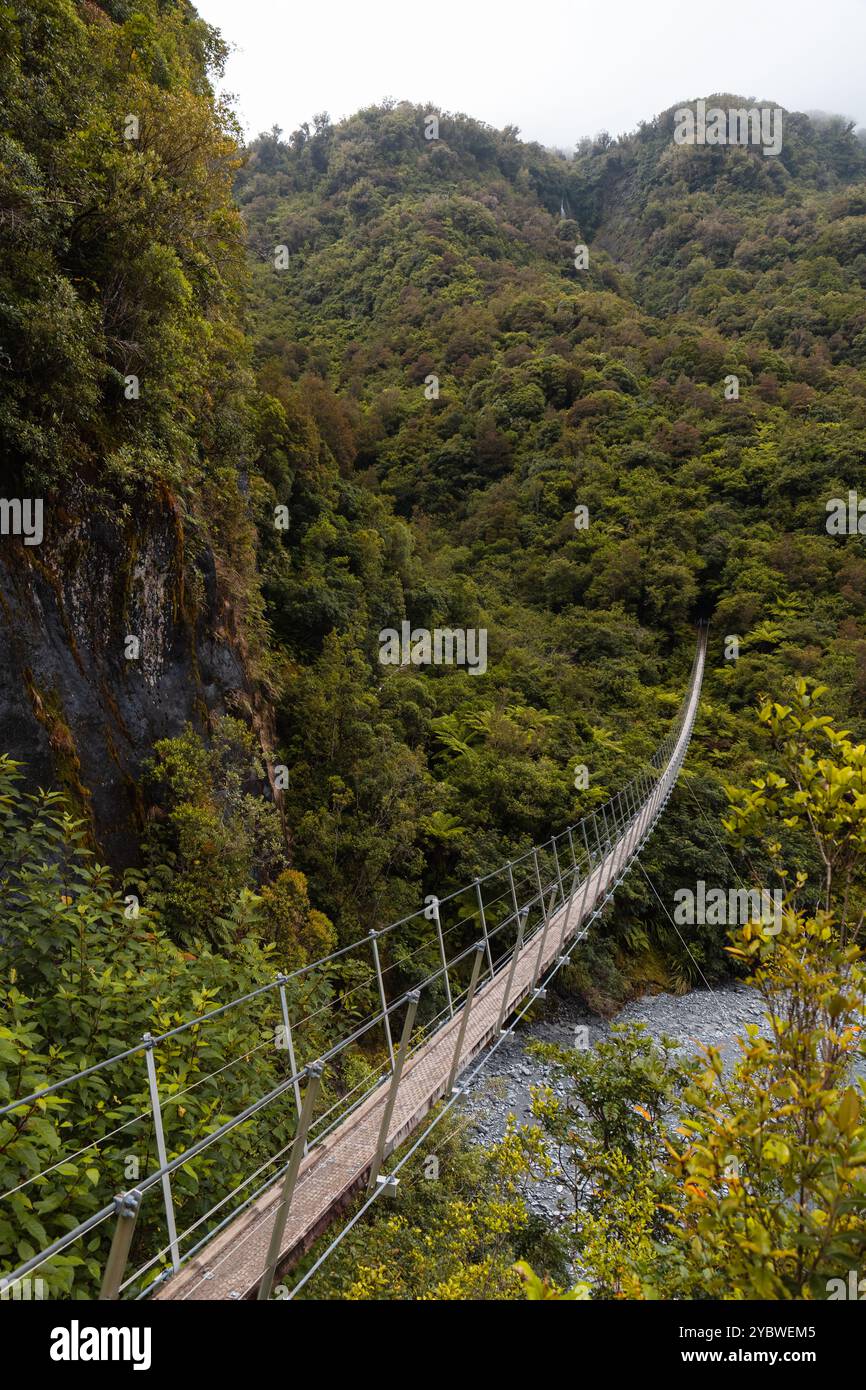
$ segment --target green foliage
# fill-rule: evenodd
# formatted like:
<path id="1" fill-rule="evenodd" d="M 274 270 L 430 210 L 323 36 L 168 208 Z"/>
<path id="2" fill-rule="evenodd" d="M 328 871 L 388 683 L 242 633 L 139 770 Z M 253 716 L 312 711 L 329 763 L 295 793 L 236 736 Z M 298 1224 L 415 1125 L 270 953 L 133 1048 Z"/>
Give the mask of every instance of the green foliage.
<path id="1" fill-rule="evenodd" d="M 23 793 L 20 766 L 0 754 L 0 938 L 4 943 L 0 996 L 0 1103 L 5 1104 L 134 1045 L 145 1032 L 161 1033 L 273 978 L 274 953 L 248 933 L 216 953 L 180 951 L 148 912 L 117 893 L 108 870 L 94 862 L 81 821 L 72 817 L 59 793 Z M 0 1221 L 0 1261 L 7 1271 L 84 1220 L 157 1165 L 143 1052 L 0 1118 L 0 1191 L 10 1191 Z M 215 1022 L 180 1034 L 155 1051 L 167 1149 L 172 1156 L 204 1137 L 287 1074 L 287 1056 L 272 1045 L 279 1011 L 269 995 L 263 1009 L 233 1011 Z M 227 1191 L 292 1134 L 293 1116 L 276 1109 L 264 1124 L 245 1126 L 174 1173 L 173 1189 L 180 1230 L 213 1204 L 213 1190 Z M 111 1231 L 105 1224 L 43 1269 L 51 1295 L 91 1296 L 100 1277 Z M 151 1259 L 166 1241 L 159 1203 L 151 1193 L 144 1203 L 132 1259 Z"/>
<path id="2" fill-rule="evenodd" d="M 246 789 L 250 785 L 260 788 L 264 773 L 251 732 L 243 722 L 227 716 L 215 719 L 213 737 L 208 745 L 188 726 L 178 738 L 159 740 L 145 773 L 155 794 L 150 831 L 144 841 L 147 866 L 142 874 L 128 874 L 130 885 L 140 884 L 145 901 L 160 912 L 167 928 L 178 943 L 189 945 L 203 939 L 213 946 L 237 939 L 255 924 L 257 903 L 249 896 L 255 887 L 275 877 L 287 864 L 287 849 L 277 806 Z"/>
<path id="3" fill-rule="evenodd" d="M 679 1182 L 672 1232 L 682 1247 L 682 1267 L 677 1279 L 707 1298 L 827 1298 L 831 1278 L 846 1278 L 848 1270 L 857 1267 L 866 1237 L 866 1126 L 863 1119 L 863 1081 L 852 1079 L 851 1065 L 860 1048 L 861 1021 L 866 1003 L 866 976 L 858 947 L 838 943 L 829 915 L 787 912 L 780 934 L 768 940 L 757 925 L 744 926 L 732 950 L 753 963 L 752 980 L 764 1001 L 768 1037 L 752 1025 L 741 1042 L 742 1054 L 730 1077 L 725 1076 L 718 1053 L 711 1047 L 683 1097 L 691 1110 L 682 1125 L 682 1139 L 672 1150 L 671 1170 Z"/>
<path id="4" fill-rule="evenodd" d="M 443 1133 L 434 1129 L 430 1150 L 413 1155 L 400 1171 L 394 1211 L 388 1198 L 377 1203 L 367 1219 L 347 1235 L 338 1249 L 304 1289 L 302 1297 L 350 1300 L 513 1300 L 521 1298 L 522 1266 L 514 1264 L 517 1255 L 526 1255 L 537 1263 L 547 1254 L 542 1234 L 527 1209 L 520 1190 L 528 1171 L 525 1150 L 532 1145 L 511 1129 L 497 1146 L 486 1152 L 466 1142 L 459 1124 Z"/>
<path id="5" fill-rule="evenodd" d="M 731 818 L 723 823 L 735 842 L 760 837 L 781 881 L 789 890 L 792 903 L 808 881 L 809 858 L 802 859 L 792 884 L 789 845 L 802 842 L 804 831 L 814 859 L 816 849 L 822 881 L 822 902 L 825 913 L 833 912 L 843 943 L 858 936 L 864 922 L 864 854 L 866 850 L 866 745 L 853 743 L 847 732 L 837 728 L 832 716 L 814 712 L 827 688 L 801 678 L 795 683 L 790 705 L 767 701 L 760 709 L 758 717 L 779 751 L 786 776 L 772 770 L 754 781 L 749 789 L 731 789 Z"/>
<path id="6" fill-rule="evenodd" d="M 754 759 L 747 712 L 757 694 L 807 674 L 832 684 L 838 713 L 856 724 L 866 689 L 862 541 L 826 535 L 824 501 L 845 491 L 866 451 L 866 416 L 856 374 L 866 290 L 857 243 L 865 157 L 848 130 L 787 113 L 781 163 L 744 150 L 675 149 L 670 111 L 624 139 L 586 143 L 571 161 L 465 118 L 440 112 L 439 140 L 424 139 L 426 108 L 389 102 L 342 121 L 253 141 L 235 184 L 251 242 L 257 380 L 270 402 L 260 456 L 260 554 L 268 619 L 288 662 L 278 724 L 294 774 L 286 806 L 299 866 L 310 875 L 344 938 L 446 890 L 578 815 L 655 742 L 677 679 L 670 653 L 688 648 L 694 614 L 716 609 L 715 637 L 740 632 L 740 661 L 710 660 L 706 696 L 717 712 L 699 725 L 697 796 L 718 803 L 720 766 L 750 770 Z M 381 667 L 376 660 L 376 633 L 407 618 L 415 625 L 487 625 L 491 658 L 487 675 Z M 694 823 L 693 793 L 679 793 L 652 849 L 662 894 L 673 882 L 682 835 L 700 878 L 723 858 Z M 629 888 L 628 914 L 685 982 L 695 966 L 659 917 L 645 886 Z M 615 948 L 626 927 L 617 909 L 618 929 L 598 947 L 614 995 L 624 990 Z M 426 833 L 433 807 L 466 831 L 447 845 Z M 704 972 L 722 967 L 721 944 L 707 938 L 693 952 Z M 512 727 L 518 707 L 549 721 L 542 739 Z M 592 764 L 592 795 L 575 795 L 569 769 L 582 760 Z M 379 856 L 380 809 L 400 806 L 402 841 L 387 820 Z M 289 532 L 274 533 L 272 505 L 289 506 Z M 590 269 L 575 270 L 572 247 L 590 241 Z M 599 233 L 629 274 L 618 272 L 591 240 Z M 739 374 L 740 400 L 725 400 L 724 377 Z M 288 269 L 273 269 L 275 243 L 289 246 Z M 576 505 L 589 507 L 589 529 L 573 527 Z M 429 375 L 439 377 L 439 397 L 424 397 Z"/>
<path id="7" fill-rule="evenodd" d="M 757 781 L 755 793 L 732 790 L 731 829 L 741 836 L 770 835 L 772 854 L 779 855 L 779 832 L 801 816 L 823 857 L 849 866 L 826 881 L 827 905 L 806 913 L 792 904 L 807 882 L 799 870 L 780 925 L 751 921 L 732 931 L 730 953 L 746 965 L 764 1006 L 763 1026 L 748 1025 L 735 1066 L 726 1070 L 715 1046 L 686 1064 L 672 1061 L 667 1043 L 659 1047 L 628 1029 L 585 1055 L 547 1046 L 538 1050 L 554 1064 L 569 1088 L 564 1103 L 550 1089 L 538 1088 L 533 1107 L 547 1141 L 556 1146 L 558 1172 L 576 1198 L 570 1246 L 594 1293 L 637 1298 L 826 1299 L 834 1281 L 857 1267 L 866 1237 L 866 1129 L 863 1079 L 852 1070 L 861 1045 L 866 982 L 861 949 L 844 931 L 866 817 L 866 803 L 856 790 L 862 751 L 812 709 L 821 692 L 801 685 L 795 707 L 768 702 L 758 714 L 786 750 L 797 789 L 772 773 Z M 834 757 L 815 761 L 810 744 L 816 734 L 828 740 Z"/>
<path id="8" fill-rule="evenodd" d="M 389 101 L 334 124 L 324 112 L 283 141 L 275 130 L 240 152 L 232 112 L 212 91 L 227 49 L 182 0 L 117 3 L 29 0 L 0 8 L 0 201 L 10 233 L 0 249 L 0 442 L 14 491 L 47 497 L 51 525 L 130 522 L 158 498 L 189 563 L 167 603 L 194 621 L 204 585 L 213 585 L 218 623 L 245 669 L 235 717 L 211 719 L 206 741 L 189 728 L 157 742 L 145 780 L 143 860 L 124 880 L 144 908 L 132 919 L 64 803 L 51 792 L 23 798 L 14 766 L 3 763 L 5 1046 L 16 1092 L 101 1054 L 414 910 L 576 819 L 642 763 L 658 741 L 682 687 L 695 616 L 715 613 L 714 634 L 740 633 L 739 661 L 711 660 L 691 766 L 646 861 L 664 899 L 683 874 L 710 879 L 728 855 L 705 827 L 725 779 L 754 780 L 730 811 L 738 867 L 779 873 L 795 894 L 821 874 L 824 918 L 791 899 L 791 922 L 819 998 L 826 982 L 810 949 L 826 932 L 843 957 L 862 920 L 863 699 L 866 689 L 863 539 L 826 534 L 824 502 L 853 486 L 866 458 L 866 152 L 848 125 L 786 112 L 783 155 L 672 145 L 672 109 L 618 140 L 583 141 L 572 160 L 462 115 L 440 112 L 440 139 L 423 138 L 428 109 Z M 577 1095 L 603 1093 L 580 1181 L 593 1193 L 604 1175 L 612 1202 L 581 1215 L 582 1251 L 606 1291 L 634 1290 L 645 1277 L 628 1273 L 658 1242 L 655 1164 L 665 1064 L 634 1042 L 624 1048 L 651 1120 L 627 1111 L 616 1057 L 570 1079 Z M 12 1184 L 38 1169 L 98 1102 L 97 1163 L 32 1185 L 43 1210 L 16 1193 L 16 1231 L 56 1234 L 123 1184 L 107 1134 L 133 1118 L 98 1079 L 81 1101 L 14 1118 Z M 583 988 L 610 1003 L 649 965 L 677 984 L 725 967 L 722 944 L 704 927 L 683 951 L 645 883 L 630 881 L 582 956 Z M 382 666 L 378 634 L 405 621 L 488 629 L 488 672 Z M 160 1082 L 176 1097 L 232 1050 L 253 1056 L 262 1028 L 229 1024 L 161 1053 Z M 507 1241 L 459 1251 L 476 1273 L 461 1284 L 454 1240 L 434 1260 L 431 1287 L 520 1289 Z M 205 1132 L 250 1092 L 243 1067 L 223 1096 L 205 1086 L 171 1108 L 170 1141 Z M 312 1002 L 359 1017 L 372 999 L 369 969 L 344 961 Z M 755 780 L 759 754 L 747 711 L 763 690 L 790 691 L 763 719 L 778 741 L 777 764 Z M 194 1215 L 208 1155 L 176 1179 L 182 1212 Z M 420 965 L 413 926 L 387 963 L 399 983 Z M 284 1143 L 289 1123 L 236 1147 L 235 1165 Z M 781 1257 L 772 1288 L 812 1287 L 814 1273 Z M 418 1225 L 393 1230 L 406 1290 L 422 1287 L 407 1266 Z M 831 687 L 834 716 L 812 716 L 809 680 Z M 265 760 L 289 768 L 279 798 L 265 788 Z M 371 1057 L 348 1058 L 341 1085 L 366 1075 Z M 56 1268 L 83 1288 L 94 1273 L 60 1261 Z M 285 1059 L 269 1056 L 255 1080 L 283 1076 Z M 139 1058 L 131 1061 L 127 1092 L 142 1101 Z M 575 791 L 573 767 L 591 765 L 591 790 Z M 776 942 L 789 990 L 795 955 Z M 736 966 L 772 947 L 752 937 Z M 589 269 L 574 267 L 577 242 L 590 243 Z M 740 399 L 725 400 L 724 377 L 740 377 Z M 275 245 L 289 247 L 288 269 L 275 269 Z M 568 1117 L 544 1113 L 566 1142 Z M 616 1115 L 609 1154 L 599 1135 Z M 462 1213 L 442 1215 L 453 1237 Z"/>
<path id="9" fill-rule="evenodd" d="M 519 1261 L 515 1267 L 523 1282 L 526 1299 L 530 1301 L 544 1300 L 565 1301 L 584 1301 L 589 1297 L 588 1284 L 579 1284 L 573 1289 L 566 1292 L 547 1278 L 540 1278 L 526 1261 Z"/>
<path id="10" fill-rule="evenodd" d="M 207 71 L 218 71 L 226 51 L 222 42 L 185 4 L 143 0 L 116 20 L 95 5 L 62 0 L 31 0 L 0 10 L 0 199 L 12 223 L 0 257 L 2 339 L 16 373 L 3 372 L 0 438 L 25 494 L 100 478 L 119 499 L 146 485 L 188 486 L 208 472 L 238 429 L 237 382 L 230 379 L 243 345 L 234 320 L 243 265 L 241 227 L 231 203 L 231 180 L 237 164 L 236 125 L 226 104 L 213 98 Z M 125 377 L 139 377 L 140 397 L 125 397 Z M 138 118 L 138 135 L 130 135 L 129 115 Z M 202 457 L 199 440 L 211 439 Z"/>
<path id="11" fill-rule="evenodd" d="M 588 1050 L 566 1049 L 554 1044 L 533 1044 L 532 1053 L 554 1065 L 558 1080 L 566 1086 L 564 1098 L 549 1086 L 533 1087 L 532 1113 L 544 1139 L 544 1152 L 555 1156 L 555 1177 L 572 1198 L 572 1212 L 557 1232 L 577 1267 L 592 1274 L 592 1295 L 608 1298 L 636 1295 L 635 1266 L 642 1267 L 652 1258 L 666 1231 L 662 1207 L 672 1185 L 661 1161 L 666 1157 L 666 1136 L 671 1114 L 679 1100 L 687 1076 L 672 1058 L 677 1044 L 668 1038 L 656 1045 L 639 1026 L 613 1026 L 610 1037 Z M 531 1143 L 538 1145 L 531 1129 L 524 1132 Z"/>

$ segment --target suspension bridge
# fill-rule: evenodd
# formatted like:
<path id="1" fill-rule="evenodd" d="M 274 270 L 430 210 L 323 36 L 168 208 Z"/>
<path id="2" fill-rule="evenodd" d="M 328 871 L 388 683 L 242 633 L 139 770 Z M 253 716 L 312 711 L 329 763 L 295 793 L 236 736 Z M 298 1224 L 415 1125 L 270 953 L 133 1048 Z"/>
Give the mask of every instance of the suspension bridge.
<path id="1" fill-rule="evenodd" d="M 399 921 L 275 981 L 75 1073 L 0 1108 L 0 1115 L 20 1120 L 51 1095 L 62 1095 L 75 1085 L 120 1090 L 134 1067 L 143 1065 L 150 1105 L 111 1134 L 147 1125 L 157 1165 L 67 1232 L 0 1279 L 2 1295 L 15 1297 L 59 1259 L 79 1251 L 101 1263 L 100 1299 L 213 1300 L 272 1297 L 274 1281 L 292 1266 L 360 1191 L 367 1194 L 363 1209 L 397 1187 L 397 1170 L 382 1171 L 389 1158 L 443 1098 L 451 1105 L 461 1094 L 459 1081 L 476 1058 L 487 1056 L 514 1017 L 527 1010 L 566 963 L 635 860 L 665 809 L 687 752 L 699 701 L 706 651 L 706 630 L 701 628 L 687 690 L 667 736 L 644 767 L 622 790 L 581 821 L 520 857 Z M 215 1021 L 260 1008 L 261 1041 L 188 1086 L 211 1084 L 236 1063 L 248 1066 L 255 1087 L 258 1049 L 274 1046 L 274 1025 L 289 1073 L 232 1116 L 168 1155 L 164 1119 L 169 1098 L 176 1117 L 178 1096 L 160 1094 L 156 1061 L 161 1049 L 176 1048 Z M 180 1203 L 193 1219 L 179 1232 L 177 1190 L 186 1170 L 266 1116 L 276 1116 L 283 1144 L 226 1192 L 217 1193 L 212 1167 L 199 1204 Z M 347 960 L 357 972 L 361 958 L 377 1008 L 356 1022 L 345 1005 L 354 988 L 333 987 L 336 970 L 345 981 Z M 364 1041 L 380 1040 L 383 1062 L 351 1087 L 346 1066 Z M 323 1013 L 345 1028 L 343 1036 L 303 1063 L 320 1036 Z M 162 1209 L 146 1243 L 135 1237 L 142 1210 L 148 1202 Z M 105 1135 L 70 1154 L 107 1154 Z M 39 1185 L 63 1160 L 28 1178 L 12 1191 Z M 327 1001 L 302 1017 L 296 1012 L 299 998 Z M 412 949 L 400 944 L 411 929 Z"/>

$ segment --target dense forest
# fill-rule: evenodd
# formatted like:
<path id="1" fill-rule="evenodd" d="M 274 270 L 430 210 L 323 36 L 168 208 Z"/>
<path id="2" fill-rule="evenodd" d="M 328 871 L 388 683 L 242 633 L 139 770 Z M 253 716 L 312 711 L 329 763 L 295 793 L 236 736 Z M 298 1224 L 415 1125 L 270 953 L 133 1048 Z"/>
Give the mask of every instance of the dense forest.
<path id="1" fill-rule="evenodd" d="M 749 711 L 757 696 L 803 674 L 828 684 L 841 718 L 858 718 L 866 688 L 862 545 L 827 535 L 825 501 L 854 487 L 864 461 L 865 149 L 848 128 L 790 117 L 780 167 L 751 150 L 671 149 L 672 110 L 622 142 L 599 141 L 570 162 L 465 118 L 439 114 L 439 139 L 427 141 L 423 108 L 397 106 L 368 110 L 335 128 L 325 118 L 282 143 L 276 132 L 254 144 L 235 182 L 253 257 L 255 363 L 259 380 L 291 415 L 303 400 L 331 457 L 331 482 L 311 506 L 309 472 L 293 460 L 289 441 L 262 474 L 260 565 L 267 616 L 277 643 L 307 672 L 277 715 L 292 776 L 286 800 L 289 823 L 315 832 L 297 836 L 298 862 L 322 884 L 337 841 L 334 789 L 348 788 L 336 879 L 323 905 L 340 924 L 406 911 L 417 894 L 413 849 L 432 888 L 573 818 L 652 747 L 691 649 L 690 624 L 711 614 L 717 639 L 706 717 L 713 732 L 694 775 L 712 805 L 720 782 L 750 768 Z M 401 672 L 383 683 L 375 661 L 376 632 L 406 616 L 415 624 L 489 624 L 491 660 L 486 675 Z M 311 743 L 310 694 L 326 683 L 337 641 L 379 689 L 372 742 Z M 668 828 L 679 853 L 708 854 L 687 813 Z M 592 768 L 589 793 L 576 797 L 571 772 L 581 762 Z M 389 883 L 376 883 L 367 829 L 373 829 Z M 293 522 L 285 534 L 268 525 L 277 503 L 286 502 Z M 740 659 L 723 661 L 725 635 L 739 635 Z M 575 269 L 574 249 L 589 242 L 589 268 Z M 383 768 L 381 782 L 369 781 L 373 747 Z M 370 558 L 357 552 L 359 530 L 370 533 Z M 274 269 L 275 247 L 287 247 L 287 268 Z M 739 378 L 739 400 L 726 399 L 729 375 Z M 398 799 L 399 767 L 413 789 Z M 396 810 L 391 826 L 380 815 L 389 800 Z"/>
<path id="2" fill-rule="evenodd" d="M 460 114 L 390 100 L 335 124 L 325 112 L 288 136 L 277 128 L 244 146 L 229 103 L 214 94 L 227 49 L 185 0 L 25 0 L 0 12 L 0 430 L 6 496 L 44 498 L 43 544 L 0 536 L 0 840 L 0 1104 L 355 940 L 571 825 L 646 764 L 682 699 L 699 620 L 710 620 L 710 657 L 687 772 L 647 852 L 647 869 L 667 903 L 681 882 L 799 870 L 822 882 L 821 808 L 766 798 L 779 834 L 764 834 L 744 788 L 811 754 L 787 723 L 814 698 L 855 785 L 846 849 L 863 857 L 866 664 L 866 533 L 830 534 L 827 508 L 866 478 L 866 146 L 847 120 L 785 112 L 782 152 L 674 144 L 674 106 L 618 139 L 604 134 L 563 155 Z M 737 1238 L 688 1206 L 697 1178 L 682 1155 L 646 1205 L 665 1140 L 661 1111 L 676 1096 L 713 1155 L 713 1095 L 636 1037 L 592 1061 L 558 1058 L 584 1111 L 627 1065 L 642 1071 L 649 1133 L 620 1113 L 614 1135 L 644 1184 L 621 1182 L 622 1209 L 563 1247 L 527 1220 L 514 1184 L 546 1162 L 536 1140 L 516 1133 L 491 1154 L 454 1142 L 453 1183 L 375 1228 L 374 1254 L 348 1244 L 324 1297 L 520 1297 L 515 1258 L 569 1284 L 576 1260 L 597 1292 L 697 1297 L 710 1266 L 734 1269 Z M 0 1176 L 4 1191 L 57 1160 L 65 1133 L 98 1106 L 99 1163 L 86 1154 L 0 1207 L 0 1259 L 11 1267 L 98 1207 L 130 1150 L 110 1141 L 145 1092 L 140 1066 L 130 1060 L 127 1099 L 96 1079 L 81 1098 L 0 1118 Z M 566 974 L 569 988 L 606 1013 L 644 987 L 679 989 L 754 965 L 748 939 L 733 951 L 717 925 L 691 927 L 687 949 L 646 884 L 629 878 Z M 380 633 L 403 625 L 487 631 L 486 669 L 382 664 Z M 207 1087 L 167 1116 L 167 1138 L 209 1131 L 283 1073 L 285 1058 L 261 1052 L 218 1091 Z M 160 1083 L 181 1094 L 228 1050 L 253 1055 L 261 1020 L 179 1042 L 161 1061 Z M 236 1144 L 224 1186 L 292 1132 L 292 1115 Z M 81 1297 L 98 1277 L 97 1242 L 86 1254 L 54 1261 L 53 1278 Z M 601 1108 L 574 1164 L 589 1183 L 613 1140 Z M 182 1170 L 175 1197 L 192 1215 L 223 1154 Z M 440 1226 L 443 1244 L 426 1269 L 412 1266 L 413 1224 Z M 658 1265 L 654 1212 L 665 1199 L 681 1240 Z M 857 924 L 863 888 L 855 854 L 837 921 Z M 821 1256 L 845 1269 L 861 1230 L 845 1223 Z M 335 968 L 321 1017 L 347 993 L 373 987 Z M 634 1264 L 612 1266 L 610 1251 L 628 1214 Z M 864 1139 L 855 1114 L 843 1125 L 853 1172 Z M 539 1121 L 554 1136 L 570 1123 L 539 1098 Z M 756 1296 L 786 1297 L 785 1274 L 749 1286 Z M 800 987 L 793 937 L 783 991 Z M 837 972 L 854 971 L 851 943 L 840 940 Z M 328 1042 L 327 1021 L 308 1040 L 308 1061 Z M 855 985 L 831 1019 L 856 1017 Z M 357 1077 L 379 1059 L 359 1047 Z M 454 1191 L 475 1193 L 468 1218 Z M 502 1246 L 501 1220 L 522 1235 Z"/>

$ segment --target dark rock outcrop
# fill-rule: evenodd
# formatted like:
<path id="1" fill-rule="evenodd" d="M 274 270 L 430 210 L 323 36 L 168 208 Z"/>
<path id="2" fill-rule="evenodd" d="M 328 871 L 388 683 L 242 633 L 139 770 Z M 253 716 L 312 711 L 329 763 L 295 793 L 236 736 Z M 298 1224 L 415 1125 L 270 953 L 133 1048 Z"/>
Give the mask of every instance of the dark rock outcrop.
<path id="1" fill-rule="evenodd" d="M 115 523 L 103 513 L 72 515 L 47 507 L 43 544 L 29 547 L 13 536 L 0 537 L 0 749 L 25 763 L 30 784 L 65 788 L 89 820 L 100 855 L 118 869 L 135 862 L 144 809 L 138 784 L 141 765 L 157 739 L 177 734 L 188 720 L 204 729 L 212 713 L 256 704 L 220 594 L 212 552 L 200 544 L 191 555 L 177 505 L 167 493 L 155 495 L 129 519 Z"/>

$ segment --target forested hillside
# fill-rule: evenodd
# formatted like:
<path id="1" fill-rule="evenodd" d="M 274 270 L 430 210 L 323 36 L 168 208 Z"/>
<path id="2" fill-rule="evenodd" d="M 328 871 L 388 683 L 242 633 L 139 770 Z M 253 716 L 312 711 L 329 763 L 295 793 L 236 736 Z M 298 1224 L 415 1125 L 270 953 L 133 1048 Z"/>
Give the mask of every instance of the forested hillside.
<path id="1" fill-rule="evenodd" d="M 825 707 L 856 740 L 866 735 L 866 552 L 862 535 L 828 535 L 826 507 L 866 478 L 866 149 L 846 122 L 786 113 L 783 152 L 674 146 L 673 107 L 625 138 L 582 141 L 569 158 L 464 116 L 394 102 L 243 145 L 228 104 L 214 94 L 226 47 L 184 0 L 30 0 L 0 8 L 0 439 L 6 496 L 44 499 L 42 543 L 0 535 L 0 820 L 2 831 L 0 1102 L 363 936 L 567 826 L 639 770 L 665 733 L 686 686 L 697 619 L 711 621 L 709 670 L 690 765 L 646 858 L 657 888 L 724 876 L 731 854 L 717 831 L 727 782 L 744 785 L 768 757 L 752 709 L 760 695 L 783 699 L 797 676 L 826 685 Z M 717 927 L 695 926 L 686 948 L 641 882 L 629 880 L 568 975 L 592 1004 L 608 1010 L 647 983 L 675 988 L 734 968 Z M 0 1135 L 0 1177 L 41 1170 L 97 1095 L 103 1175 L 124 1158 L 107 1140 L 140 1105 L 144 1076 L 131 1065 L 125 1097 L 97 1079 L 80 1112 L 52 1105 Z M 96 1181 L 84 1156 L 0 1225 L 0 1253 L 14 1263 L 97 1207 Z M 486 630 L 486 668 L 382 664 L 380 633 L 402 625 Z M 166 1117 L 167 1139 L 209 1132 L 287 1068 L 272 1052 Z M 252 1023 L 200 1047 L 190 1035 L 161 1063 L 160 1084 L 179 1092 L 218 1065 L 228 1042 L 246 1059 L 262 1043 Z M 374 985 L 338 963 L 315 1010 L 374 1008 Z M 286 1116 L 270 1134 L 249 1134 L 232 1159 L 231 1182 L 292 1133 Z M 177 1207 L 195 1219 L 210 1158 L 177 1181 Z M 57 1266 L 68 1287 L 99 1277 L 96 1262 Z M 820 866 L 799 822 L 784 830 L 812 870 Z M 359 1047 L 346 1087 L 380 1059 Z M 305 1061 L 329 1042 L 323 1019 Z M 752 853 L 750 873 L 768 865 L 767 848 Z M 394 978 L 411 981 L 410 950 Z"/>
<path id="2" fill-rule="evenodd" d="M 135 861 L 143 824 L 141 765 L 155 739 L 236 702 L 258 723 L 264 718 L 253 684 L 261 663 L 252 531 L 240 487 L 247 451 L 250 381 L 247 344 L 239 322 L 244 278 L 243 228 L 231 199 L 231 179 L 240 159 L 233 117 L 213 96 L 206 74 L 219 69 L 225 46 L 185 4 L 100 5 L 39 0 L 0 10 L 0 204 L 2 208 L 0 429 L 5 495 L 44 498 L 44 537 L 37 547 L 4 535 L 0 561 L 0 626 L 5 656 L 0 677 L 0 710 L 6 751 L 27 759 L 33 781 L 64 788 L 118 868 Z M 127 635 L 139 640 L 140 656 L 129 659 Z"/>
<path id="3" fill-rule="evenodd" d="M 825 502 L 854 488 L 866 455 L 866 151 L 847 125 L 787 114 L 781 159 L 754 150 L 674 147 L 672 110 L 621 141 L 584 142 L 571 161 L 470 120 L 439 113 L 438 139 L 426 139 L 431 111 L 403 104 L 370 109 L 334 127 L 325 116 L 283 141 L 276 131 L 254 143 L 235 181 L 252 257 L 257 379 L 293 418 L 303 402 L 328 450 L 329 476 L 310 509 L 311 473 L 287 442 L 264 472 L 259 511 L 264 595 L 275 638 L 306 671 L 280 709 L 279 727 L 293 774 L 286 801 L 300 859 L 322 883 L 335 852 L 343 867 L 325 891 L 335 918 L 382 900 L 393 914 L 412 898 L 412 847 L 418 847 L 430 888 L 586 809 L 616 767 L 646 752 L 670 707 L 677 664 L 684 672 L 694 618 L 711 616 L 715 643 L 699 797 L 713 801 L 714 767 L 747 770 L 751 753 L 740 712 L 799 673 L 827 682 L 841 716 L 858 720 L 866 687 L 863 542 L 827 535 Z M 487 623 L 491 656 L 486 676 L 402 671 L 382 677 L 375 660 L 377 630 L 406 616 L 419 625 Z M 369 745 L 353 737 L 311 746 L 310 700 L 323 697 L 338 649 L 353 653 L 353 681 L 377 695 Z M 708 869 L 706 842 L 691 851 L 688 807 L 664 836 Z M 382 851 L 393 836 L 388 887 L 369 881 L 371 827 Z M 397 761 L 415 785 L 382 824 L 383 786 L 398 779 Z M 267 524 L 277 503 L 288 502 L 292 525 L 284 535 Z M 591 769 L 589 794 L 574 795 L 571 773 L 582 762 Z M 721 660 L 726 635 L 739 635 L 740 660 Z M 576 269 L 575 249 L 585 242 L 590 265 Z M 590 524 L 577 530 L 575 508 L 583 505 Z"/>

